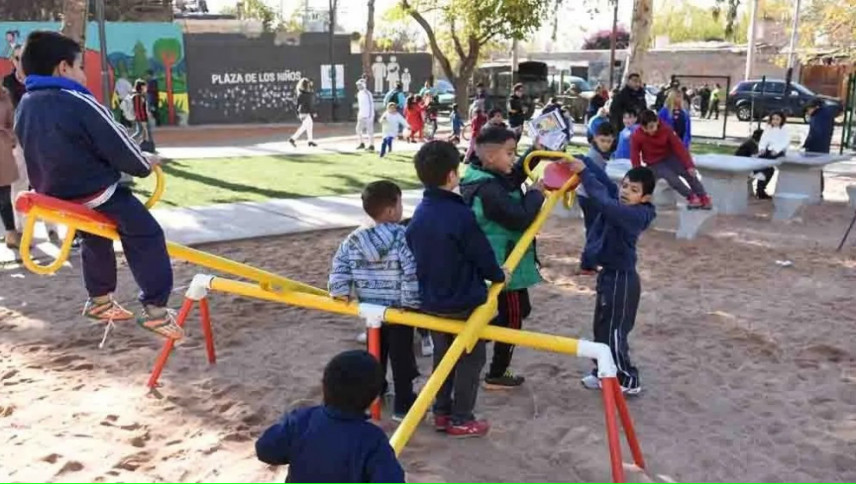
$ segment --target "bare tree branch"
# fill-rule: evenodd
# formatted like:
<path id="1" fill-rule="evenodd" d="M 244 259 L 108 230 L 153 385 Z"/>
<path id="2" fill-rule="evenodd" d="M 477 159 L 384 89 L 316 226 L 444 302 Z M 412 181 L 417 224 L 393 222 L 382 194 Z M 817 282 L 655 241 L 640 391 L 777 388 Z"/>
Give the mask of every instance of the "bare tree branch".
<path id="1" fill-rule="evenodd" d="M 466 57 L 460 40 L 457 35 L 454 16 L 449 19 L 450 23 L 450 27 L 451 35 L 456 53 L 457 53 L 461 61 L 464 61 Z"/>
<path id="2" fill-rule="evenodd" d="M 440 64 L 444 72 L 450 81 L 454 83 L 457 78 L 448 58 L 442 51 L 437 41 L 436 34 L 430 24 L 421 13 L 415 10 L 410 4 L 408 0 L 400 0 L 401 6 L 423 29 L 428 37 L 430 45 L 436 59 Z"/>

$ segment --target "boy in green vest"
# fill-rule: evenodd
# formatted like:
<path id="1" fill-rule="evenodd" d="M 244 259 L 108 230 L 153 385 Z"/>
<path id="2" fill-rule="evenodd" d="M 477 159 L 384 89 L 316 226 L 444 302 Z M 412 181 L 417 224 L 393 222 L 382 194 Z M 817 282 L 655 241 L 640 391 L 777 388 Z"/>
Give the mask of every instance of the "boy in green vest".
<path id="1" fill-rule="evenodd" d="M 534 184 L 524 193 L 521 187 L 526 177 L 522 164 L 525 155 L 515 162 L 517 140 L 515 132 L 503 127 L 490 127 L 483 130 L 475 140 L 475 156 L 470 157 L 470 163 L 460 184 L 462 197 L 472 207 L 479 225 L 490 243 L 498 264 L 503 264 L 523 233 L 535 219 L 544 201 L 542 184 Z M 527 250 L 498 301 L 498 314 L 491 324 L 520 330 L 523 320 L 532 312 L 527 289 L 541 281 L 536 262 L 534 242 Z M 496 342 L 494 346 L 493 358 L 485 380 L 485 387 L 491 389 L 505 389 L 520 386 L 525 379 L 512 373 L 509 369 L 514 346 Z M 533 169 L 538 160 L 533 160 Z"/>

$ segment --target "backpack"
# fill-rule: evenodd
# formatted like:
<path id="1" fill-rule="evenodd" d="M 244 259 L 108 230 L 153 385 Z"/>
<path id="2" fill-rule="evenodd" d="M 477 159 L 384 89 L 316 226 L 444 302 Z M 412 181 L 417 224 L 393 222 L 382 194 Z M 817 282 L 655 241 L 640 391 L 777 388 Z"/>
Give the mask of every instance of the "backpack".
<path id="1" fill-rule="evenodd" d="M 136 121 L 133 103 L 133 95 L 128 95 L 120 101 L 120 108 L 124 117 L 126 121 L 132 122 Z"/>

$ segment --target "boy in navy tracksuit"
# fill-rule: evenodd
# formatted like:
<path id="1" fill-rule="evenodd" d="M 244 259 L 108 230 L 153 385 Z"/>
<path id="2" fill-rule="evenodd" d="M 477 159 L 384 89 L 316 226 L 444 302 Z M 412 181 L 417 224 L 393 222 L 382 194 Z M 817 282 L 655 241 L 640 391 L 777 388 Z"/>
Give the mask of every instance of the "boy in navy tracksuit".
<path id="1" fill-rule="evenodd" d="M 168 338 L 181 339 L 183 332 L 166 308 L 174 280 L 162 229 L 144 206 L 129 190 L 118 183 L 122 172 L 145 178 L 150 173 L 154 161 L 147 158 L 107 109 L 100 105 L 86 88 L 80 46 L 70 38 L 54 32 L 36 31 L 29 35 L 22 57 L 23 70 L 29 74 L 26 80 L 27 91 L 18 108 L 15 130 L 24 150 L 31 183 L 36 192 L 78 203 L 102 213 L 115 221 L 129 267 L 141 291 L 142 313 L 136 322 L 143 328 Z M 89 296 L 83 314 L 89 318 L 103 322 L 132 320 L 134 315 L 111 298 L 116 286 L 116 263 L 112 240 L 83 233 L 81 247 L 83 277 Z"/>
<path id="2" fill-rule="evenodd" d="M 367 421 L 366 411 L 381 389 L 383 378 L 380 365 L 370 354 L 360 349 L 340 353 L 328 363 L 323 376 L 323 393 L 324 405 L 294 410 L 285 415 L 281 421 L 267 429 L 255 444 L 258 460 L 271 465 L 290 465 L 286 482 L 362 482 L 403 483 L 405 475 L 383 430 Z"/>
<path id="3" fill-rule="evenodd" d="M 485 281 L 502 282 L 507 278 L 496 260 L 491 245 L 477 223 L 476 217 L 461 196 L 452 191 L 459 185 L 458 167 L 460 162 L 458 150 L 453 144 L 442 141 L 431 141 L 422 146 L 414 158 L 417 175 L 426 188 L 423 197 L 407 228 L 407 240 L 416 260 L 418 281 L 423 310 L 436 315 L 466 320 L 475 309 L 487 301 L 487 287 Z M 438 393 L 434 407 L 434 423 L 436 429 L 455 437 L 483 436 L 489 431 L 489 423 L 475 419 L 473 412 L 477 396 L 481 370 L 485 362 L 485 342 L 478 341 L 471 353 L 462 356 Z M 434 367 L 440 363 L 456 335 L 431 331 L 434 342 Z"/>
<path id="4" fill-rule="evenodd" d="M 603 123 L 598 125 L 591 141 L 591 145 L 586 157 L 589 161 L 599 168 L 598 173 L 604 172 L 607 162 L 610 157 L 615 138 L 614 129 L 610 123 Z M 581 184 L 576 190 L 577 199 L 583 214 L 586 238 L 597 216 L 597 207 L 589 198 L 584 186 Z M 594 275 L 597 271 L 597 262 L 593 254 L 584 247 L 580 260 L 579 273 L 585 275 Z M 611 182 L 606 186 L 611 189 L 615 186 Z"/>
<path id="5" fill-rule="evenodd" d="M 528 152 L 515 161 L 517 144 L 516 134 L 508 129 L 491 127 L 481 131 L 476 140 L 476 156 L 472 156 L 461 183 L 461 195 L 472 208 L 480 227 L 487 237 L 498 264 L 504 262 L 525 231 L 536 218 L 544 201 L 541 184 L 531 185 L 524 195 L 521 186 L 527 177 L 523 169 L 523 163 Z M 532 312 L 528 288 L 541 282 L 535 248 L 533 243 L 525 253 L 498 301 L 498 315 L 490 324 L 521 330 L 523 321 Z M 490 367 L 485 378 L 485 387 L 489 389 L 505 389 L 517 387 L 524 383 L 525 378 L 511 372 L 509 368 L 515 346 L 495 341 Z"/>
<path id="6" fill-rule="evenodd" d="M 398 308 L 404 307 L 418 309 L 420 304 L 415 260 L 406 242 L 405 229 L 401 222 L 403 209 L 400 189 L 396 184 L 386 180 L 369 183 L 361 194 L 364 211 L 373 219 L 374 224 L 359 228 L 347 236 L 338 249 L 333 259 L 328 285 L 330 296 L 349 300 L 354 294 L 359 302 Z M 387 357 L 391 363 L 395 390 L 393 420 L 401 421 L 409 410 L 416 397 L 411 382 L 419 375 L 413 349 L 413 326 L 384 323 L 381 329 L 381 352 L 380 359 L 385 377 Z"/>
<path id="7" fill-rule="evenodd" d="M 598 167 L 578 159 L 571 162 L 571 167 L 580 177 L 592 202 L 598 211 L 598 215 L 587 237 L 587 248 L 595 257 L 602 269 L 598 276 L 594 328 L 595 341 L 609 345 L 618 370 L 618 379 L 623 391 L 629 394 L 638 394 L 641 390 L 637 368 L 630 362 L 628 336 L 634 325 L 640 298 L 641 289 L 639 276 L 636 271 L 636 245 L 639 237 L 655 218 L 655 210 L 650 200 L 656 181 L 653 173 L 649 168 L 637 167 L 629 170 L 622 181 L 618 196 L 611 194 L 607 188 L 612 183 L 597 174 Z M 595 389 L 600 387 L 596 368 L 581 380 L 585 387 Z"/>

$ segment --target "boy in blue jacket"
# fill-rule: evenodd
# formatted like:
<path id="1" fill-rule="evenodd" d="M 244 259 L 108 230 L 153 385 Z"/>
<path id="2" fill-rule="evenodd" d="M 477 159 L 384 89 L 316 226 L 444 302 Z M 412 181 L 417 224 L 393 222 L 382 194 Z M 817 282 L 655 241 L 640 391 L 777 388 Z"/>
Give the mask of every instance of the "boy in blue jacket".
<path id="1" fill-rule="evenodd" d="M 267 429 L 255 444 L 258 460 L 271 465 L 289 465 L 288 475 L 285 482 L 343 482 L 404 483 L 405 475 L 384 432 L 377 426 L 367 421 L 366 411 L 381 389 L 383 377 L 379 363 L 369 354 L 361 349 L 341 353 L 332 359 L 325 368 L 323 378 L 323 393 L 324 405 L 294 410 L 285 415 L 281 421 Z"/>
<path id="2" fill-rule="evenodd" d="M 602 175 L 602 179 L 609 180 L 605 172 L 607 162 L 611 155 L 611 151 L 615 140 L 614 129 L 610 123 L 602 123 L 597 128 L 591 140 L 591 146 L 585 157 L 587 166 L 593 166 L 597 167 L 596 173 Z M 596 205 L 590 201 L 584 186 L 580 184 L 576 189 L 577 201 L 583 214 L 584 225 L 587 235 L 598 214 Z M 580 257 L 579 274 L 584 275 L 594 275 L 597 270 L 597 263 L 594 256 L 585 247 Z M 605 186 L 613 192 L 614 185 L 611 181 Z"/>
<path id="3" fill-rule="evenodd" d="M 348 299 L 354 294 L 359 302 L 398 308 L 418 309 L 420 305 L 415 260 L 406 242 L 405 229 L 401 224 L 403 208 L 400 188 L 393 182 L 382 180 L 368 184 L 361 195 L 364 211 L 375 221 L 373 225 L 359 228 L 347 236 L 338 249 L 333 259 L 328 286 L 330 295 L 335 298 Z M 391 364 L 395 392 L 393 414 L 393 420 L 400 421 L 409 410 L 416 397 L 411 384 L 418 373 L 413 346 L 413 327 L 386 323 L 381 327 L 381 353 L 380 358 L 384 376 L 388 357 Z"/>
<path id="4" fill-rule="evenodd" d="M 578 159 L 571 162 L 571 169 L 578 174 L 598 212 L 598 216 L 587 235 L 587 250 L 594 254 L 598 263 L 602 268 L 598 276 L 596 288 L 596 304 L 594 316 L 594 340 L 609 345 L 618 370 L 618 379 L 624 393 L 635 395 L 641 391 L 638 369 L 630 362 L 628 336 L 634 326 L 641 293 L 640 279 L 636 269 L 636 244 L 641 233 L 650 226 L 656 215 L 654 207 L 650 202 L 656 180 L 652 171 L 644 166 L 630 169 L 622 181 L 618 196 L 609 192 L 608 185 L 601 180 L 595 170 L 589 167 L 584 161 Z M 596 368 L 581 380 L 586 388 L 594 389 L 601 388 Z"/>
<path id="5" fill-rule="evenodd" d="M 162 229 L 142 203 L 125 187 L 118 184 L 122 173 L 140 177 L 148 176 L 156 160 L 147 158 L 126 132 L 84 86 L 86 81 L 80 46 L 73 40 L 56 32 L 36 31 L 29 35 L 22 57 L 23 70 L 28 74 L 26 81 L 27 92 L 18 107 L 15 130 L 24 150 L 31 183 L 36 192 L 78 203 L 102 213 L 115 221 L 128 265 L 141 291 L 140 300 L 144 308 L 136 323 L 143 328 L 168 338 L 180 339 L 184 333 L 166 307 L 173 283 L 173 275 Z M 89 295 L 83 313 L 88 318 L 103 322 L 132 320 L 134 315 L 111 298 L 116 288 L 116 263 L 112 240 L 82 232 L 81 254 L 84 283 Z"/>
<path id="6" fill-rule="evenodd" d="M 416 260 L 420 296 L 423 311 L 440 316 L 466 320 L 475 309 L 487 301 L 487 286 L 485 281 L 502 282 L 507 278 L 504 271 L 497 262 L 490 244 L 478 224 L 475 216 L 462 197 L 453 191 L 459 184 L 459 153 L 453 144 L 442 141 L 431 141 L 422 146 L 413 159 L 417 174 L 425 189 L 423 198 L 407 227 L 407 240 Z M 435 429 L 454 437 L 484 436 L 490 430 L 488 422 L 476 419 L 473 413 L 478 392 L 480 374 L 486 359 L 484 341 L 479 341 L 470 353 L 462 356 L 438 393 L 434 407 L 434 419 Z M 431 331 L 434 344 L 434 367 L 438 366 L 456 335 Z"/>
<path id="7" fill-rule="evenodd" d="M 633 134 L 639 127 L 637 123 L 637 114 L 635 110 L 629 108 L 623 115 L 622 119 L 624 127 L 619 134 L 617 145 L 612 157 L 616 159 L 631 159 L 631 148 L 630 141 Z"/>

